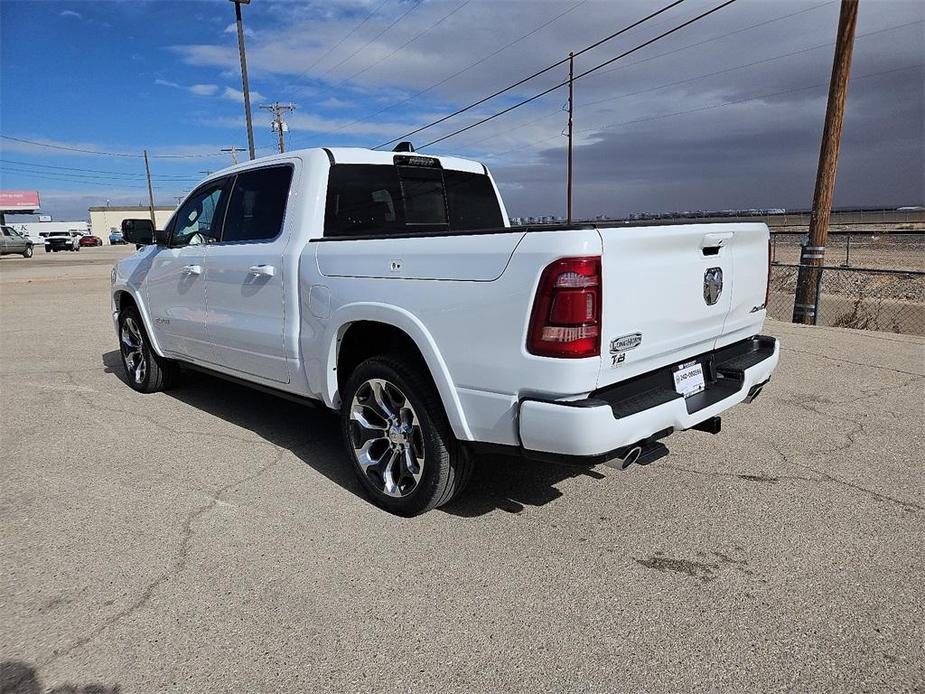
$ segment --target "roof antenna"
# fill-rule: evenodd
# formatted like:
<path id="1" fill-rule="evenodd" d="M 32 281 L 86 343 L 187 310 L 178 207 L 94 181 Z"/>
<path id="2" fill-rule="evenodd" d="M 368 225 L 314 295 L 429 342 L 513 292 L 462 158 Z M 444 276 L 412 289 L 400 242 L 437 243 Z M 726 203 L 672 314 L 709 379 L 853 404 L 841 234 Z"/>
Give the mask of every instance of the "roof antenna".
<path id="1" fill-rule="evenodd" d="M 414 152 L 415 150 L 411 142 L 409 141 L 402 141 L 395 146 L 392 151 L 395 152 Z"/>

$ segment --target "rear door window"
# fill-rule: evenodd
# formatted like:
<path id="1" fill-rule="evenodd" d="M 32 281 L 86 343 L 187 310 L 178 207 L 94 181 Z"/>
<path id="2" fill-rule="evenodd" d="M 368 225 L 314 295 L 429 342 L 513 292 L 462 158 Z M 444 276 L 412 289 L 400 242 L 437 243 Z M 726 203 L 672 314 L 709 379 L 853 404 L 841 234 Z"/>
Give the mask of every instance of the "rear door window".
<path id="1" fill-rule="evenodd" d="M 244 172 L 236 177 L 232 190 L 225 219 L 222 242 L 249 242 L 268 241 L 277 237 L 282 230 L 294 167 L 288 165 L 258 169 Z"/>

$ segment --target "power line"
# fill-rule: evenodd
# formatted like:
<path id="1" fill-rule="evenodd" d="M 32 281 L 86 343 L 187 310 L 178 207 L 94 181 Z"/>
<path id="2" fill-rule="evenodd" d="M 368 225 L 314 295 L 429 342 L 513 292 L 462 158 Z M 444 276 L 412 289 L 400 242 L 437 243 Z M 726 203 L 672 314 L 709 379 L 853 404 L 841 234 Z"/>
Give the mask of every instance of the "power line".
<path id="1" fill-rule="evenodd" d="M 727 1 L 649 40 L 575 76 L 574 82 L 612 63 L 676 32 L 732 4 L 738 0 L 725 0 Z M 471 129 L 533 101 L 568 84 L 570 80 L 565 80 L 531 97 L 489 116 L 434 140 L 424 144 L 422 147 L 428 147 Z"/>
<path id="2" fill-rule="evenodd" d="M 821 82 L 812 85 L 756 95 L 716 104 L 642 118 L 591 127 L 583 129 L 578 132 L 595 132 L 612 128 L 649 122 L 685 115 L 719 109 L 748 102 L 771 98 L 828 86 L 828 82 Z M 853 82 L 897 72 L 925 67 L 925 63 L 920 63 L 851 77 L 849 81 Z M 557 134 L 550 137 L 541 139 L 490 155 L 493 159 L 501 156 L 546 142 L 558 139 L 561 135 Z"/>
<path id="3" fill-rule="evenodd" d="M 832 41 L 805 48 L 780 54 L 764 59 L 732 67 L 650 87 L 644 89 L 577 104 L 583 108 L 655 91 L 670 87 L 688 83 L 702 79 L 740 70 L 775 61 L 832 46 Z M 555 112 L 545 114 L 537 118 L 533 118 L 519 123 L 513 127 L 467 144 L 467 148 L 496 138 L 507 133 L 559 115 L 559 109 Z M 925 19 L 892 26 L 856 35 L 858 40 L 883 33 L 924 23 Z"/>
<path id="4" fill-rule="evenodd" d="M 108 170 L 89 169 L 83 168 L 58 166 L 33 162 L 23 162 L 0 158 L 0 163 L 12 164 L 13 165 L 35 167 L 45 169 L 57 169 L 67 171 L 74 171 L 84 173 L 88 173 L 111 174 L 115 176 L 121 176 L 137 178 L 143 178 L 146 176 L 141 173 L 123 172 Z M 177 174 L 165 174 L 154 178 L 173 179 L 188 179 L 193 178 L 192 176 Z"/>
<path id="5" fill-rule="evenodd" d="M 352 125 L 366 121 L 386 111 L 409 102 L 430 91 L 446 83 L 471 69 L 503 52 L 514 45 L 530 37 L 587 2 L 589 0 L 581 0 L 567 9 L 525 34 L 443 79 L 417 92 L 406 98 L 384 107 L 375 112 L 354 120 L 331 131 L 331 133 L 336 133 Z"/>
<path id="6" fill-rule="evenodd" d="M 85 153 L 89 154 L 135 158 L 142 158 L 144 155 L 119 152 L 113 152 L 93 150 L 33 141 L 0 134 L 0 138 L 12 141 L 54 149 Z"/>
<path id="7" fill-rule="evenodd" d="M 95 150 L 74 147 L 63 145 L 33 141 L 31 140 L 0 134 L 0 138 L 7 140 L 23 143 L 35 146 L 94 155 L 133 158 L 143 158 L 143 154 L 136 154 L 124 152 L 119 152 Z M 153 158 L 169 159 L 186 158 L 212 158 L 218 156 L 218 154 L 168 154 L 152 155 Z"/>
<path id="8" fill-rule="evenodd" d="M 485 97 L 455 111 L 441 118 L 374 147 L 373 149 L 384 147 L 415 134 L 463 113 L 485 102 L 509 91 L 569 61 L 566 57 Z M 633 23 L 597 41 L 574 53 L 576 57 L 605 43 L 684 2 L 686 0 L 673 0 L 675 1 Z"/>
<path id="9" fill-rule="evenodd" d="M 42 174 L 31 172 L 12 172 L 29 177 L 59 182 L 74 183 L 73 177 L 63 175 L 59 176 L 52 174 Z M 112 189 L 116 186 L 116 182 L 106 182 L 90 180 L 76 182 L 82 185 L 92 185 L 103 186 Z M 120 188 L 142 189 L 146 189 L 147 185 L 126 185 L 119 181 Z M 161 190 L 166 188 L 166 186 L 155 186 L 155 189 Z"/>
<path id="10" fill-rule="evenodd" d="M 637 60 L 631 63 L 600 72 L 595 76 L 602 76 L 620 70 L 630 68 L 637 65 L 698 47 L 747 31 L 758 28 L 834 4 L 839 0 L 826 0 L 826 1 L 813 6 L 750 25 L 716 36 L 658 54 Z"/>
<path id="11" fill-rule="evenodd" d="M 597 73 L 593 76 L 601 76 L 614 72 L 618 70 L 630 68 L 639 64 L 654 60 L 717 41 L 739 33 L 747 31 L 790 18 L 812 11 L 816 10 L 825 6 L 834 4 L 838 0 L 827 0 L 813 6 L 740 28 L 711 38 L 638 60 L 634 62 Z M 564 63 L 568 59 L 564 59 L 552 65 L 545 69 L 547 71 Z M 390 144 L 395 141 L 407 137 L 407 134 L 384 144 Z M 484 101 L 480 101 L 473 104 L 472 106 L 478 105 Z M 543 118 L 550 117 L 555 114 L 549 114 Z M 520 82 L 511 86 L 516 86 L 524 82 Z M 539 119 L 527 122 L 529 123 L 535 122 Z M 608 40 L 610 37 L 603 39 Z"/>
<path id="12" fill-rule="evenodd" d="M 419 38 L 433 29 L 451 16 L 455 14 L 469 4 L 472 0 L 465 0 L 455 8 L 423 30 L 381 59 L 373 63 L 344 79 L 340 80 L 339 84 L 352 80 L 374 67 L 389 59 L 389 58 L 415 41 Z"/>
<path id="13" fill-rule="evenodd" d="M 363 26 L 385 5 L 388 0 L 382 0 L 364 19 L 357 24 L 349 31 L 337 42 L 326 51 L 321 57 L 317 59 L 307 68 L 296 76 L 292 81 L 296 82 L 306 75 L 317 66 L 334 51 L 338 48 L 351 36 Z"/>
<path id="14" fill-rule="evenodd" d="M 421 3 L 411 5 L 411 6 L 384 29 L 377 34 L 365 44 L 337 64 L 326 69 L 319 77 L 329 73 L 348 62 L 354 57 L 366 49 L 414 10 L 421 6 Z"/>
<path id="15" fill-rule="evenodd" d="M 18 167 L 3 166 L 0 170 L 0 174 L 5 173 L 27 175 L 52 176 L 61 177 L 66 180 L 80 179 L 80 183 L 85 180 L 94 181 L 105 181 L 131 183 L 146 179 L 145 176 L 128 178 L 124 177 L 93 174 L 83 174 L 58 171 L 49 171 L 29 169 Z M 160 182 L 180 185 L 184 185 L 201 179 L 191 177 L 182 179 L 154 178 Z"/>

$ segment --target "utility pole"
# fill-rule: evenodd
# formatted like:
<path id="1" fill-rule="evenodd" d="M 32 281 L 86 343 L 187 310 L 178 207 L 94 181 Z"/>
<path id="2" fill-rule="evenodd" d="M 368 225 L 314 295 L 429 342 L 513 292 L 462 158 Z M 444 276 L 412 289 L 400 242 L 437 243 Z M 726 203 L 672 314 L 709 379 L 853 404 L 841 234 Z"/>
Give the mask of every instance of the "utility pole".
<path id="1" fill-rule="evenodd" d="M 250 160 L 255 159 L 255 146 L 254 141 L 247 69 L 245 50 L 243 22 L 241 11 L 241 4 L 249 4 L 251 0 L 229 0 L 235 3 L 235 10 L 238 42 L 242 79 L 243 93 L 246 121 L 249 155 Z"/>
<path id="2" fill-rule="evenodd" d="M 573 111 L 574 107 L 573 90 L 574 64 L 574 53 L 570 52 L 569 57 L 569 85 L 568 108 L 568 152 L 567 175 L 567 223 L 572 225 L 573 219 L 572 209 L 573 193 Z"/>
<path id="3" fill-rule="evenodd" d="M 819 285 L 821 280 L 837 166 L 858 9 L 858 0 L 842 0 L 824 128 L 820 152 L 807 245 L 802 247 L 793 312 L 792 322 L 811 325 L 816 323 Z"/>
<path id="4" fill-rule="evenodd" d="M 153 191 L 148 156 L 146 148 L 144 151 L 144 159 L 147 179 L 147 183 L 149 199 L 149 209 L 152 225 L 156 227 L 156 223 L 154 207 Z"/>
<path id="5" fill-rule="evenodd" d="M 240 149 L 234 145 L 229 148 L 223 148 L 219 151 L 224 152 L 229 152 L 231 155 L 233 165 L 238 164 L 237 153 Z"/>
<path id="6" fill-rule="evenodd" d="M 277 133 L 278 137 L 278 146 L 280 154 L 285 152 L 285 134 L 288 130 L 288 126 L 282 118 L 282 111 L 290 112 L 296 109 L 292 103 L 285 104 L 281 104 L 277 101 L 269 105 L 261 105 L 260 109 L 271 111 L 274 115 L 272 126 L 273 131 Z"/>

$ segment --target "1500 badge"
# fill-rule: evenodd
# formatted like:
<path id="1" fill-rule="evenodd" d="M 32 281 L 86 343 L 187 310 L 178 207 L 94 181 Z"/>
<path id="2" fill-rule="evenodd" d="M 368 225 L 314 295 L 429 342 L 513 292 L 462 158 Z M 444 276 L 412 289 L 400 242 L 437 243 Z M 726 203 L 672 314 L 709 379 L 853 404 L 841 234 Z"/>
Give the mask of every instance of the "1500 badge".
<path id="1" fill-rule="evenodd" d="M 611 340 L 610 344 L 611 366 L 615 367 L 620 364 L 625 360 L 626 352 L 639 346 L 642 341 L 642 333 L 634 333 L 626 335 Z"/>

